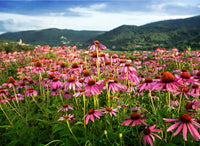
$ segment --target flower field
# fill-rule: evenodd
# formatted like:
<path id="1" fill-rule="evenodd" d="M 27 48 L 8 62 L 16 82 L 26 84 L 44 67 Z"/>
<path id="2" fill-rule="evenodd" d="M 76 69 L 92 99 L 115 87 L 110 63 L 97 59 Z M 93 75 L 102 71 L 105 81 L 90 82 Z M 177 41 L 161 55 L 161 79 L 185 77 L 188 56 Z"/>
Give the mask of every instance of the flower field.
<path id="1" fill-rule="evenodd" d="M 109 53 L 103 53 L 107 48 L 98 41 L 94 41 L 88 48 L 88 50 L 79 49 L 74 46 L 51 47 L 47 46 L 37 47 L 33 51 L 5 53 L 3 50 L 0 54 L 0 137 L 1 145 L 36 145 L 40 146 L 57 145 L 86 145 L 84 146 L 115 145 L 125 146 L 129 145 L 140 146 L 146 145 L 157 146 L 161 145 L 166 146 L 186 145 L 194 146 L 198 146 L 200 138 L 200 102 L 199 98 L 200 94 L 200 52 L 190 53 L 190 51 L 180 52 L 175 48 L 168 50 L 162 48 L 158 48 L 154 51 L 148 54 L 144 52 L 137 56 Z"/>

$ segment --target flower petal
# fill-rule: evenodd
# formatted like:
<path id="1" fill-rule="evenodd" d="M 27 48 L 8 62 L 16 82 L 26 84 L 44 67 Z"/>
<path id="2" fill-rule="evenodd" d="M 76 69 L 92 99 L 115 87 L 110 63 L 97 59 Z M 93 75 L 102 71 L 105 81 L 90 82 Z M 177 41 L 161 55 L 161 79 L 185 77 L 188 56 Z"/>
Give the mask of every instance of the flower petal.
<path id="1" fill-rule="evenodd" d="M 180 119 L 170 119 L 164 118 L 162 119 L 166 122 L 170 122 L 177 121 Z"/>
<path id="2" fill-rule="evenodd" d="M 185 123 L 183 125 L 183 137 L 186 142 L 187 140 L 187 127 Z"/>
<path id="3" fill-rule="evenodd" d="M 129 125 L 132 121 L 133 120 L 128 120 L 124 121 L 121 125 L 125 125 L 125 126 Z"/>
<path id="4" fill-rule="evenodd" d="M 174 130 L 180 123 L 181 122 L 178 122 L 174 124 L 167 129 L 167 132 Z"/>
<path id="5" fill-rule="evenodd" d="M 181 130 L 183 126 L 183 124 L 182 124 L 177 128 L 176 132 L 172 135 L 175 136 L 181 131 Z"/>
<path id="6" fill-rule="evenodd" d="M 200 136 L 198 132 L 191 123 L 188 123 L 187 125 L 191 134 L 195 139 L 197 142 L 200 138 Z"/>

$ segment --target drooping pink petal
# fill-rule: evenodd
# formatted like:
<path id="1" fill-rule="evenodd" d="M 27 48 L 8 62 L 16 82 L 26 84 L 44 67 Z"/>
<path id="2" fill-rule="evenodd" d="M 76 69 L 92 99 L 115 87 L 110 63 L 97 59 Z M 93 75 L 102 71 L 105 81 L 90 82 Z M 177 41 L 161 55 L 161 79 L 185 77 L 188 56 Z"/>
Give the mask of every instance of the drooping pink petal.
<path id="1" fill-rule="evenodd" d="M 98 118 L 99 120 L 100 118 L 100 116 L 96 114 L 93 115 Z"/>
<path id="2" fill-rule="evenodd" d="M 178 122 L 174 124 L 167 129 L 167 133 L 168 132 L 175 129 L 180 123 L 181 122 Z"/>
<path id="3" fill-rule="evenodd" d="M 182 124 L 177 128 L 176 132 L 172 135 L 175 136 L 181 131 L 181 130 L 183 126 L 183 124 Z"/>
<path id="4" fill-rule="evenodd" d="M 145 125 L 149 125 L 146 123 L 142 120 L 139 121 Z"/>
<path id="5" fill-rule="evenodd" d="M 89 115 L 91 120 L 94 122 L 94 116 L 93 115 Z"/>
<path id="6" fill-rule="evenodd" d="M 154 143 L 155 139 L 153 135 L 151 133 L 150 135 L 153 140 Z"/>
<path id="7" fill-rule="evenodd" d="M 200 136 L 198 132 L 191 123 L 188 123 L 187 125 L 191 134 L 195 139 L 197 142 L 200 138 Z"/>
<path id="8" fill-rule="evenodd" d="M 158 135 L 154 133 L 151 134 L 154 135 L 160 139 L 162 138 Z"/>
<path id="9" fill-rule="evenodd" d="M 146 146 L 146 143 L 149 136 L 147 135 L 146 134 L 143 138 L 144 145 Z"/>
<path id="10" fill-rule="evenodd" d="M 116 113 L 114 112 L 111 113 L 115 116 L 116 116 Z"/>
<path id="11" fill-rule="evenodd" d="M 170 122 L 177 121 L 180 119 L 170 119 L 164 118 L 162 119 L 166 122 Z"/>
<path id="12" fill-rule="evenodd" d="M 86 126 L 88 123 L 90 118 L 89 115 L 86 117 Z"/>
<path id="13" fill-rule="evenodd" d="M 129 125 L 132 121 L 133 120 L 128 120 L 124 121 L 121 125 L 125 125 L 125 126 Z"/>
<path id="14" fill-rule="evenodd" d="M 185 123 L 183 125 L 183 137 L 186 142 L 187 140 L 187 127 Z"/>
<path id="15" fill-rule="evenodd" d="M 153 146 L 153 143 L 150 137 L 148 137 L 147 140 L 151 146 Z"/>
<path id="16" fill-rule="evenodd" d="M 137 121 L 138 120 L 133 120 L 132 126 L 135 126 L 137 124 L 138 126 Z"/>
<path id="17" fill-rule="evenodd" d="M 158 129 L 154 129 L 150 131 L 154 132 L 162 132 L 162 130 Z"/>

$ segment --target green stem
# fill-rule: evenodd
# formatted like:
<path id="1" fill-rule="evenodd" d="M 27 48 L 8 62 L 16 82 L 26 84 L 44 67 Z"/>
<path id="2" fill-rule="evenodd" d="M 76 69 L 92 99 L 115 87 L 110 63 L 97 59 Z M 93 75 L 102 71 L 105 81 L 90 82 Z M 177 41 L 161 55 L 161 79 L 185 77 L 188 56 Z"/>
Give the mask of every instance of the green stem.
<path id="1" fill-rule="evenodd" d="M 83 93 L 83 99 L 84 107 L 83 111 L 84 113 L 84 124 L 85 134 L 86 136 L 86 126 L 85 113 L 86 108 L 85 105 L 86 102 L 85 93 Z"/>
<path id="2" fill-rule="evenodd" d="M 0 107 L 7 119 L 12 127 L 14 128 L 14 125 L 13 124 L 3 109 L 0 103 Z"/>
<path id="3" fill-rule="evenodd" d="M 55 142 L 61 141 L 59 140 L 54 140 L 45 145 L 46 146 L 47 146 Z"/>
<path id="4" fill-rule="evenodd" d="M 106 83 L 107 93 L 108 101 L 108 105 L 110 108 L 110 92 L 108 87 L 108 83 Z"/>
<path id="5" fill-rule="evenodd" d="M 76 137 L 72 131 L 71 127 L 70 126 L 69 120 L 67 118 L 66 123 L 67 121 L 67 125 L 72 135 L 77 142 L 79 146 L 80 145 Z"/>
<path id="6" fill-rule="evenodd" d="M 168 91 L 168 101 L 169 99 L 168 103 L 169 101 L 168 105 L 170 108 L 170 91 Z"/>
<path id="7" fill-rule="evenodd" d="M 177 114 L 179 115 L 180 108 L 182 99 L 182 94 L 181 92 L 181 97 L 180 98 L 178 110 Z"/>

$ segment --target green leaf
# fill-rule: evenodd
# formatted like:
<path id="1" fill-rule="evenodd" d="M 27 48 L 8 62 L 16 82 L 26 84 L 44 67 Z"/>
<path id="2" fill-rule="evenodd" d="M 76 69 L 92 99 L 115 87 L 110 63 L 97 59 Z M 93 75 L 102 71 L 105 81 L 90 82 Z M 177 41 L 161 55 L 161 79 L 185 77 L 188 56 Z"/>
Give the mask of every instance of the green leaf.
<path id="1" fill-rule="evenodd" d="M 80 121 L 74 124 L 75 126 L 78 125 L 84 125 L 84 123 Z"/>
<path id="2" fill-rule="evenodd" d="M 2 125 L 4 126 L 0 126 L 0 128 L 10 128 L 12 126 L 10 125 Z"/>
<path id="3" fill-rule="evenodd" d="M 44 123 L 49 124 L 49 122 L 45 120 L 37 119 L 36 120 Z"/>

